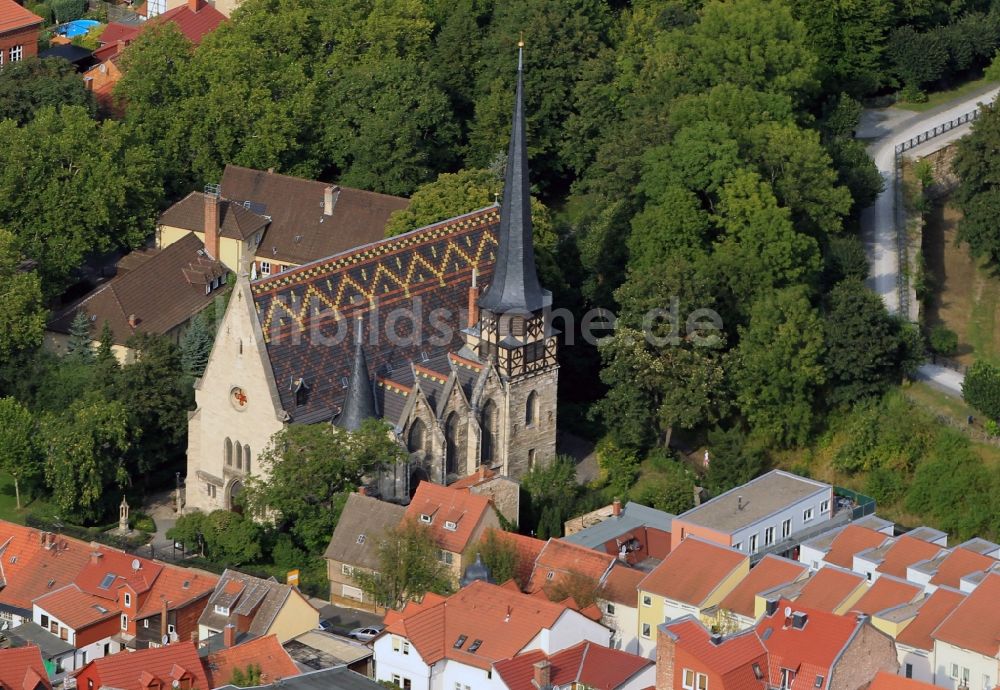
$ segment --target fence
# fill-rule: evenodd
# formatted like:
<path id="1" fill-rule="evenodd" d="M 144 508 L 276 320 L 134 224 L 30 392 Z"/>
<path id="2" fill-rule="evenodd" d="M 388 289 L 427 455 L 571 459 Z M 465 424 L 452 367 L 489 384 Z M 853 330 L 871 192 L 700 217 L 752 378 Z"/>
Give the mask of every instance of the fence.
<path id="1" fill-rule="evenodd" d="M 900 264 L 897 274 L 897 287 L 899 302 L 899 313 L 909 319 L 909 257 L 905 210 L 902 197 L 902 160 L 905 152 L 929 141 L 958 127 L 976 120 L 979 114 L 978 107 L 973 110 L 919 134 L 895 146 L 894 173 L 895 184 L 894 197 L 894 215 L 896 228 L 897 248 Z"/>
<path id="2" fill-rule="evenodd" d="M 115 4 L 104 0 L 88 0 L 88 6 L 91 11 L 101 12 L 105 14 L 108 22 L 115 22 L 135 25 L 142 22 L 142 17 L 129 7 Z"/>

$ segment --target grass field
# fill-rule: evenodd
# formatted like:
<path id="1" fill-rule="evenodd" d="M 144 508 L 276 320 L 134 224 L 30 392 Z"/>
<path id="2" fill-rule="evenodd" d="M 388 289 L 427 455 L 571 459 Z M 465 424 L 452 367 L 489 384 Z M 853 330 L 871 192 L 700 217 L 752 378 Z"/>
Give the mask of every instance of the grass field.
<path id="1" fill-rule="evenodd" d="M 894 107 L 919 112 L 927 111 L 950 101 L 971 95 L 980 90 L 987 90 L 998 82 L 987 80 L 984 76 L 968 81 L 951 89 L 927 94 L 926 102 L 917 102 L 897 101 Z"/>

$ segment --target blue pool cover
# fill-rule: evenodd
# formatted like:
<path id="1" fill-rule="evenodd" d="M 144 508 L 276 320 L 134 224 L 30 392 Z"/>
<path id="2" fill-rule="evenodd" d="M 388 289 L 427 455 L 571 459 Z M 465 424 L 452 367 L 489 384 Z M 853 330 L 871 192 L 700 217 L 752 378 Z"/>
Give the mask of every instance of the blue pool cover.
<path id="1" fill-rule="evenodd" d="M 57 29 L 57 33 L 68 38 L 72 38 L 86 34 L 90 29 L 99 24 L 97 20 L 79 19 L 66 23 Z"/>

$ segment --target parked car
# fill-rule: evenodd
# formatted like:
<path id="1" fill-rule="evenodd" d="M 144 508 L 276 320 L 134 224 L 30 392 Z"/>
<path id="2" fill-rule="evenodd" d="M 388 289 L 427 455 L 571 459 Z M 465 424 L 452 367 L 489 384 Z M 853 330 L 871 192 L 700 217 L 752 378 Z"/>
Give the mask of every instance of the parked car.
<path id="1" fill-rule="evenodd" d="M 363 642 L 368 642 L 381 633 L 385 626 L 377 625 L 354 629 L 350 631 L 347 636 L 353 639 Z"/>

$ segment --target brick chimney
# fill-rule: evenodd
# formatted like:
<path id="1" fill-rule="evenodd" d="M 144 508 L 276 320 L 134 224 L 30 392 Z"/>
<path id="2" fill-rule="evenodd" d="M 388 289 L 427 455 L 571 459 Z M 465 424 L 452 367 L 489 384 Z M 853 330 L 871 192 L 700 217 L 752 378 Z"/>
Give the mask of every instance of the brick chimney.
<path id="1" fill-rule="evenodd" d="M 339 197 L 340 187 L 334 184 L 333 186 L 329 186 L 324 189 L 324 216 L 332 216 L 334 207 L 337 199 Z"/>
<path id="2" fill-rule="evenodd" d="M 477 269 L 474 268 L 472 274 L 472 282 L 468 294 L 468 319 L 467 326 L 471 328 L 475 327 L 479 320 L 477 276 Z"/>
<path id="3" fill-rule="evenodd" d="M 656 652 L 656 681 L 655 686 L 656 690 L 673 690 L 676 658 L 676 636 L 671 632 L 662 628 L 658 630 Z"/>
<path id="4" fill-rule="evenodd" d="M 361 485 L 359 485 L 357 489 L 357 493 L 360 495 L 365 496 L 367 495 L 367 490 L 365 486 Z"/>
<path id="5" fill-rule="evenodd" d="M 219 260 L 219 191 L 217 186 L 210 185 L 205 188 L 204 198 L 205 202 L 204 215 L 204 242 L 205 250 L 214 260 Z"/>
<path id="6" fill-rule="evenodd" d="M 551 685 L 551 663 L 547 660 L 542 660 L 533 665 L 534 682 L 537 688 L 543 689 Z"/>
<path id="7" fill-rule="evenodd" d="M 137 326 L 137 315 L 133 313 L 128 315 L 128 324 L 130 328 L 135 329 Z"/>
<path id="8" fill-rule="evenodd" d="M 168 635 L 168 622 L 169 608 L 167 599 L 163 599 L 161 602 L 161 611 L 160 632 L 161 640 Z"/>
<path id="9" fill-rule="evenodd" d="M 188 7 L 190 11 L 196 13 L 202 9 L 205 5 L 205 0 L 188 0 Z"/>
<path id="10" fill-rule="evenodd" d="M 91 552 L 90 557 L 90 562 L 95 565 L 99 563 L 103 555 L 101 552 L 95 550 Z"/>
<path id="11" fill-rule="evenodd" d="M 223 630 L 223 644 L 224 648 L 230 648 L 235 645 L 236 629 L 235 625 L 231 623 L 228 623 Z"/>
<path id="12" fill-rule="evenodd" d="M 612 505 L 612 516 L 616 517 L 620 517 L 622 508 L 620 498 L 614 498 Z"/>

